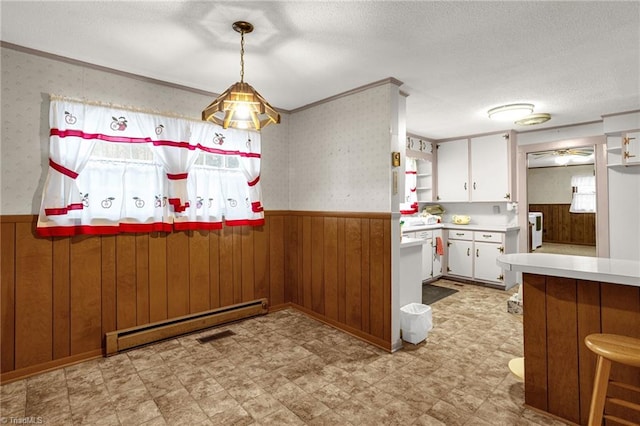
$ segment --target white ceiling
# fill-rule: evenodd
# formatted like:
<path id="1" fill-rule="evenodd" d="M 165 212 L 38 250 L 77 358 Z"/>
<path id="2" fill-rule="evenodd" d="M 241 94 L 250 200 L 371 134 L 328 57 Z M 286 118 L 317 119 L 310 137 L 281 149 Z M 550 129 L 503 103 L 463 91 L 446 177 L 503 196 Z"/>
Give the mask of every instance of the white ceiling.
<path id="1" fill-rule="evenodd" d="M 5 42 L 218 94 L 239 79 L 239 35 L 230 26 L 236 20 L 248 20 L 257 28 L 246 36 L 245 79 L 277 108 L 290 110 L 391 76 L 405 83 L 401 88 L 407 94 L 407 128 L 410 133 L 437 139 L 517 128 L 518 132 L 535 128 L 490 121 L 485 114 L 488 108 L 522 100 L 536 104 L 535 112 L 549 112 L 554 118 L 535 129 L 600 120 L 603 114 L 640 110 L 640 1 L 604 2 L 504 1 L 499 2 L 397 1 L 286 1 L 278 2 L 150 1 L 1 1 L 1 39 Z"/>

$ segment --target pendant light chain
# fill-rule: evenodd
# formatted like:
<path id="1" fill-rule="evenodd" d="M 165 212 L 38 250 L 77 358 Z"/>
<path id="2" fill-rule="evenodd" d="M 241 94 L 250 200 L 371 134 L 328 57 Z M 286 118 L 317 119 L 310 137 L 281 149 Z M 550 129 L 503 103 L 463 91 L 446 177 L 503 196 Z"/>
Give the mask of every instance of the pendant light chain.
<path id="1" fill-rule="evenodd" d="M 240 54 L 241 52 L 241 58 L 240 62 L 241 66 L 241 78 L 240 82 L 243 83 L 244 81 L 244 31 L 241 31 L 241 49 Z"/>

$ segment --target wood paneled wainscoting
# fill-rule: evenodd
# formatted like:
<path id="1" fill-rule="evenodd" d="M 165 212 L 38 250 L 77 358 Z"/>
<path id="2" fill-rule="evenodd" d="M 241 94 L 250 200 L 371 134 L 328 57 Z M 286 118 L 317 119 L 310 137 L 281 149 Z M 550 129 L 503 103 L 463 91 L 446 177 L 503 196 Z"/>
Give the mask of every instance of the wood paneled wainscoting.
<path id="1" fill-rule="evenodd" d="M 591 333 L 608 333 L 640 338 L 640 287 L 531 274 L 523 274 L 525 384 L 525 404 L 581 425 L 587 424 L 596 365 L 596 355 L 584 345 L 584 338 Z M 610 378 L 619 383 L 640 386 L 640 369 L 613 363 Z M 640 405 L 640 395 L 613 383 L 608 394 Z M 607 404 L 606 411 L 635 422 L 640 422 L 640 417 L 637 413 Z"/>
<path id="2" fill-rule="evenodd" d="M 569 244 L 589 245 L 596 246 L 596 222 L 595 213 L 570 213 L 570 204 L 529 204 L 529 212 L 542 212 L 543 216 L 543 242 Z"/>
<path id="3" fill-rule="evenodd" d="M 35 235 L 36 216 L 0 216 L 0 235 L 1 325 L 0 330 L 2 383 L 53 368 L 102 355 L 104 333 L 267 297 L 271 309 L 291 306 L 386 349 L 390 349 L 390 265 L 391 259 L 390 214 L 266 211 L 266 224 L 261 227 L 227 227 L 218 231 L 139 234 L 123 234 L 115 236 L 80 236 L 64 238 L 40 238 Z"/>

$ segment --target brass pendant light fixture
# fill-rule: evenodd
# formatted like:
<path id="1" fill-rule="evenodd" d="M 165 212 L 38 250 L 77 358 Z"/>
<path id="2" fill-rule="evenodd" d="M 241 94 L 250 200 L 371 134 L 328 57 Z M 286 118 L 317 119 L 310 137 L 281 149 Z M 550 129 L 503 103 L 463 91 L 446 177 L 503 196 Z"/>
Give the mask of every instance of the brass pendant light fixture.
<path id="1" fill-rule="evenodd" d="M 252 86 L 244 82 L 244 34 L 252 32 L 254 28 L 251 23 L 243 21 L 233 23 L 232 28 L 241 35 L 241 65 L 240 82 L 236 82 L 211 103 L 202 113 L 202 120 L 211 121 L 225 128 L 250 129 L 259 131 L 267 125 L 280 123 L 280 115 Z"/>

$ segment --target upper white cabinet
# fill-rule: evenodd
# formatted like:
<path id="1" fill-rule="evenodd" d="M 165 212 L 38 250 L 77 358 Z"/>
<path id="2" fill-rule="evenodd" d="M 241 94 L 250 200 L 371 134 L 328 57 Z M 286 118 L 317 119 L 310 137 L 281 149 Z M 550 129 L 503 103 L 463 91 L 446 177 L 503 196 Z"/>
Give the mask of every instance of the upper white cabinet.
<path id="1" fill-rule="evenodd" d="M 471 201 L 511 201 L 509 171 L 509 146 L 508 139 L 502 134 L 472 138 L 470 141 L 471 163 Z"/>
<path id="2" fill-rule="evenodd" d="M 515 153 L 515 142 L 509 134 L 497 134 L 440 143 L 437 147 L 437 178 L 438 185 L 437 200 L 445 202 L 506 202 L 515 200 L 513 192 L 515 188 L 515 173 L 511 172 Z"/>
<path id="3" fill-rule="evenodd" d="M 622 165 L 636 165 L 640 164 L 640 131 L 625 133 L 622 138 Z"/>
<path id="4" fill-rule="evenodd" d="M 607 137 L 607 163 L 608 167 L 616 167 L 640 165 L 640 130 L 633 130 L 635 131 L 623 132 L 618 135 L 611 135 Z"/>
<path id="5" fill-rule="evenodd" d="M 408 192 L 415 192 L 415 197 L 409 197 L 404 201 L 430 202 L 434 201 L 434 196 L 435 190 L 434 186 L 433 165 L 433 142 L 412 136 L 408 136 L 406 145 L 407 167 L 407 173 L 415 173 L 415 176 L 411 178 Z M 415 171 L 412 165 L 415 160 Z"/>
<path id="6" fill-rule="evenodd" d="M 468 138 L 437 144 L 437 200 L 451 202 L 469 201 L 469 157 Z"/>

